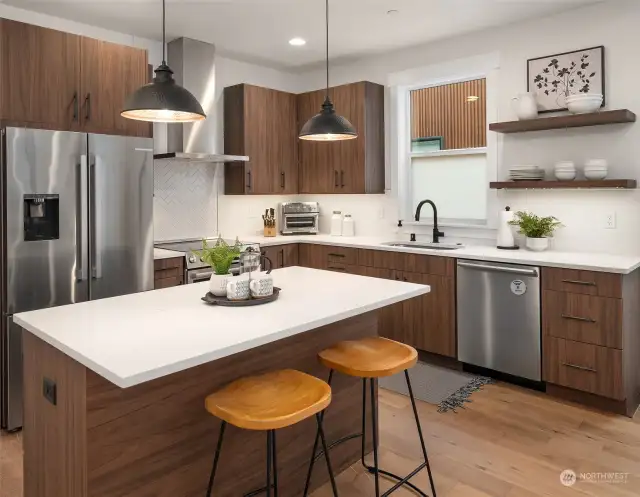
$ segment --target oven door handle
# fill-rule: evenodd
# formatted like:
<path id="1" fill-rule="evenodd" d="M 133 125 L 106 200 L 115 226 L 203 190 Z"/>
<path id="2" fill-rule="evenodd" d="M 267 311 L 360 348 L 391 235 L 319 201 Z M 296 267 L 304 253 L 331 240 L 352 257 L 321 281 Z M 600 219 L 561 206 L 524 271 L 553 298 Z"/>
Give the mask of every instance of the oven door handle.
<path id="1" fill-rule="evenodd" d="M 199 282 L 205 281 L 209 278 L 210 278 L 213 273 L 212 269 L 211 271 L 193 272 L 189 272 L 187 277 L 188 281 L 189 284 Z"/>

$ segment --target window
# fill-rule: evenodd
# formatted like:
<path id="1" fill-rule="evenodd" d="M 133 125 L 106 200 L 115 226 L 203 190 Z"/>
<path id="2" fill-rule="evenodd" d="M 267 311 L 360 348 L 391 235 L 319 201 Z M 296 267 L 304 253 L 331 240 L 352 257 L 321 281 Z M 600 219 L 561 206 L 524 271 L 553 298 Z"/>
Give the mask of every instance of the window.
<path id="1" fill-rule="evenodd" d="M 408 174 L 408 198 L 413 209 L 421 200 L 430 199 L 437 203 L 439 219 L 443 224 L 484 225 L 487 221 L 487 126 L 486 79 L 477 77 L 448 83 L 410 88 L 408 92 L 408 133 L 411 141 L 407 148 L 409 169 Z M 423 209 L 421 221 L 430 222 L 433 215 L 429 209 Z"/>

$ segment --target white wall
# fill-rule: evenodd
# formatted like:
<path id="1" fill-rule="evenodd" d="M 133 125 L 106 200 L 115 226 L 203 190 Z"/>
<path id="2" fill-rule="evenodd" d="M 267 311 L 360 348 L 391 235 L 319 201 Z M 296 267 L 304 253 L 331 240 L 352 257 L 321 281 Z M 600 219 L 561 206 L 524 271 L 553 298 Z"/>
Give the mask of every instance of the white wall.
<path id="1" fill-rule="evenodd" d="M 498 84 L 498 120 L 510 120 L 515 118 L 510 106 L 511 97 L 526 90 L 526 62 L 529 58 L 600 45 L 606 46 L 607 108 L 628 108 L 640 113 L 640 94 L 637 90 L 638 70 L 635 64 L 637 48 L 640 44 L 640 1 L 622 0 L 587 7 L 546 18 L 470 34 L 432 44 L 332 65 L 331 85 L 335 85 L 364 80 L 387 84 L 391 74 L 417 67 L 433 65 L 453 60 L 498 52 L 500 61 Z M 555 248 L 566 250 L 585 250 L 616 253 L 640 253 L 640 192 L 589 191 L 533 192 L 525 193 L 498 193 L 499 205 L 510 205 L 517 209 L 530 209 L 543 214 L 554 214 L 567 226 L 556 237 Z M 508 166 L 520 163 L 535 163 L 550 169 L 555 161 L 568 158 L 581 164 L 586 158 L 603 157 L 611 162 L 611 177 L 640 179 L 640 124 L 499 136 L 498 164 L 500 178 L 506 178 Z M 306 91 L 321 88 L 323 79 L 323 68 L 302 75 L 301 87 Z M 604 230 L 602 218 L 605 212 L 617 213 L 618 226 L 617 230 Z M 393 226 L 396 220 L 385 218 L 383 225 Z M 429 229 L 409 228 L 407 230 L 429 233 Z M 389 165 L 392 175 L 396 170 L 396 164 Z"/>

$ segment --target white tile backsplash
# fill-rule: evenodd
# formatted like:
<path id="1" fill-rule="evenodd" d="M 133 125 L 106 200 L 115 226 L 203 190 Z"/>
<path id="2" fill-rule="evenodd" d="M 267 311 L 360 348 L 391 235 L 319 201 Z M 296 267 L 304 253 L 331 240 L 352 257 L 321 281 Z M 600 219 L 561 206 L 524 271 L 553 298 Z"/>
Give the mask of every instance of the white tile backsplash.
<path id="1" fill-rule="evenodd" d="M 179 161 L 155 161 L 154 166 L 154 237 L 156 241 L 213 236 L 217 233 L 218 197 L 219 185 L 223 172 L 223 166 L 209 163 L 186 163 Z"/>

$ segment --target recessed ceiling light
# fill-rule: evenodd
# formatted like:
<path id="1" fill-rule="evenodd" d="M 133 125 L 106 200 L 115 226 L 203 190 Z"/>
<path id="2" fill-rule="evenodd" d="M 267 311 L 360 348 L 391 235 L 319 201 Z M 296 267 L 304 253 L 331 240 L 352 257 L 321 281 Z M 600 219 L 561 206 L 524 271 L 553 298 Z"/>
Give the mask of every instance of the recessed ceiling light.
<path id="1" fill-rule="evenodd" d="M 393 15 L 391 16 L 399 14 L 399 10 L 393 9 L 387 11 L 387 15 Z"/>
<path id="2" fill-rule="evenodd" d="M 472 95 L 467 97 L 467 102 L 475 102 L 479 100 L 479 96 Z"/>
<path id="3" fill-rule="evenodd" d="M 306 40 L 302 39 L 304 38 L 297 37 L 295 37 L 289 40 L 289 44 L 293 46 L 303 46 L 306 44 Z"/>

